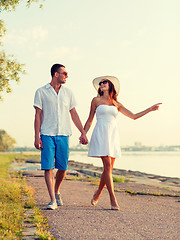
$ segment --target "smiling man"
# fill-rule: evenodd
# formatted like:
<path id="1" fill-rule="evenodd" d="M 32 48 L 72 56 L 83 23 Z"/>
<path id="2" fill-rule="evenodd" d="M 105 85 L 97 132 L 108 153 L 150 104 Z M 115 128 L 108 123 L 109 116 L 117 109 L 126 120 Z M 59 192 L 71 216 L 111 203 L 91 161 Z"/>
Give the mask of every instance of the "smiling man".
<path id="1" fill-rule="evenodd" d="M 59 190 L 66 173 L 68 163 L 69 153 L 69 137 L 72 133 L 71 130 L 70 119 L 70 115 L 75 125 L 81 133 L 80 139 L 83 144 L 87 144 L 88 142 L 87 137 L 75 108 L 76 102 L 73 94 L 69 88 L 63 87 L 68 77 L 68 74 L 66 70 L 64 65 L 58 64 L 54 64 L 51 69 L 51 75 L 52 77 L 51 82 L 40 88 L 36 91 L 34 100 L 35 116 L 34 126 L 35 130 L 35 138 L 34 145 L 37 149 L 41 150 L 41 169 L 45 171 L 45 179 L 47 187 L 51 200 L 46 209 L 55 209 L 59 206 L 63 205 Z M 56 182 L 54 178 L 53 170 L 55 168 L 59 169 L 56 174 Z"/>

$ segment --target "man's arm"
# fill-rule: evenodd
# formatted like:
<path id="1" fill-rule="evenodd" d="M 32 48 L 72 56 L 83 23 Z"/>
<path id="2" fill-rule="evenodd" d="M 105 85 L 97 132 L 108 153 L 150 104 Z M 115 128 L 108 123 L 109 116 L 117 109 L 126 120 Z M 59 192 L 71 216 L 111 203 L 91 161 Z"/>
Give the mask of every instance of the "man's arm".
<path id="1" fill-rule="evenodd" d="M 41 150 L 43 147 L 42 142 L 40 138 L 40 132 L 41 122 L 42 110 L 40 108 L 36 107 L 35 108 L 35 118 L 34 122 L 35 138 L 34 145 L 37 149 Z"/>
<path id="2" fill-rule="evenodd" d="M 86 136 L 86 133 L 83 127 L 79 117 L 77 113 L 75 108 L 74 108 L 70 110 L 71 117 L 73 122 L 74 122 L 75 125 L 81 133 L 81 134 L 80 138 L 79 138 L 82 144 L 87 144 L 88 142 L 88 140 Z"/>

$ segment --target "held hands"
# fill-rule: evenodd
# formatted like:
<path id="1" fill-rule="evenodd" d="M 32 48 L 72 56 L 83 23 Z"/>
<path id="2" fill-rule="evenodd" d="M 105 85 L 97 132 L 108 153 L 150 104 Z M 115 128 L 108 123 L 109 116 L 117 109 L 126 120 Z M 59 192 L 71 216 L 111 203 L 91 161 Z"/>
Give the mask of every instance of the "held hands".
<path id="1" fill-rule="evenodd" d="M 150 109 L 150 111 L 155 111 L 159 109 L 159 105 L 163 104 L 161 103 L 157 103 L 159 104 L 156 104 L 152 106 L 148 109 Z"/>
<path id="2" fill-rule="evenodd" d="M 79 137 L 79 142 L 84 145 L 87 145 L 88 144 L 88 140 L 85 134 L 81 134 L 80 139 Z"/>

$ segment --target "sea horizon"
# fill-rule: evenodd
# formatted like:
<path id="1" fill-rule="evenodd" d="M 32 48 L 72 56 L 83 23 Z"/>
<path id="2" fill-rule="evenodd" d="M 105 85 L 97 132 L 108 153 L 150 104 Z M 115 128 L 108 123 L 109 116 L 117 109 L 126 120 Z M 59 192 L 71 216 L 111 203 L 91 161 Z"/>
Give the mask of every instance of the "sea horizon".
<path id="1" fill-rule="evenodd" d="M 138 171 L 144 173 L 158 175 L 168 177 L 177 178 L 175 177 L 180 178 L 180 151 L 122 151 L 122 155 L 121 158 L 115 160 L 114 168 L 125 170 Z M 94 166 L 101 167 L 103 166 L 102 162 L 100 158 L 88 157 L 88 152 L 84 150 L 83 151 L 77 150 L 78 151 L 72 150 L 74 151 L 70 151 L 69 161 L 70 160 L 84 163 L 93 164 Z M 20 153 L 29 154 L 33 155 L 36 154 L 40 155 L 40 151 L 26 151 L 24 152 L 5 152 L 8 154 Z M 0 152 L 0 154 L 6 153 L 4 152 Z"/>

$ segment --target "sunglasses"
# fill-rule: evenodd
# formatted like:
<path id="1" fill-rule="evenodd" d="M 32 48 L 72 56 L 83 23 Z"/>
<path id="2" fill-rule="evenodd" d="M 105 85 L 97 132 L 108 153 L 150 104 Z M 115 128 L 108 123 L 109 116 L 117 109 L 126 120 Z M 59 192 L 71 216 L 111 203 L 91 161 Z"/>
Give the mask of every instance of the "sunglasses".
<path id="1" fill-rule="evenodd" d="M 99 82 L 99 86 L 101 86 L 102 82 L 104 84 L 107 84 L 108 81 L 106 80 Z"/>
<path id="2" fill-rule="evenodd" d="M 63 73 L 57 72 L 60 74 L 62 74 L 66 76 L 69 74 L 66 72 L 61 72 Z"/>

